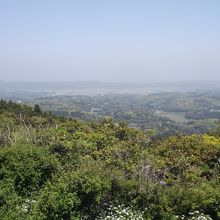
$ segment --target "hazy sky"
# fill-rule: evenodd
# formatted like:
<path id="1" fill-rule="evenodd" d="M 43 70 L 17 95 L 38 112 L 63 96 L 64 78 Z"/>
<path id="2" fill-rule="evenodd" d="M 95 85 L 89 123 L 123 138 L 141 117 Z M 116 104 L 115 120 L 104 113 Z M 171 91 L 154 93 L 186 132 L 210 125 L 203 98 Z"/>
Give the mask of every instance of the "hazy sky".
<path id="1" fill-rule="evenodd" d="M 36 80 L 41 81 L 56 80 L 69 81 L 88 80 L 111 81 L 140 81 L 187 80 L 220 80 L 220 0 L 58 0 L 0 0 L 0 80 Z"/>

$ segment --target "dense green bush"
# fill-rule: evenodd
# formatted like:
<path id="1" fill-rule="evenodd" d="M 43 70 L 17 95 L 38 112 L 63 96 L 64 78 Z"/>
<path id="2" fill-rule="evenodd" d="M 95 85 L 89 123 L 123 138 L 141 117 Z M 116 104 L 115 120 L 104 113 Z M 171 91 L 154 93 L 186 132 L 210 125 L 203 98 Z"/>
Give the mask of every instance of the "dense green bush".
<path id="1" fill-rule="evenodd" d="M 48 149 L 44 147 L 45 148 L 28 145 L 14 145 L 16 146 L 7 147 L 0 149 L 0 165 L 1 163 L 0 172 L 0 202 L 1 200 L 0 216 L 7 216 L 8 212 L 12 212 L 11 205 L 16 213 L 15 207 L 19 207 L 24 200 L 28 198 L 31 199 L 35 199 L 38 195 L 39 192 L 45 184 L 47 182 L 51 179 L 53 175 L 59 173 L 60 166 L 58 160 L 54 155 L 50 154 Z"/>

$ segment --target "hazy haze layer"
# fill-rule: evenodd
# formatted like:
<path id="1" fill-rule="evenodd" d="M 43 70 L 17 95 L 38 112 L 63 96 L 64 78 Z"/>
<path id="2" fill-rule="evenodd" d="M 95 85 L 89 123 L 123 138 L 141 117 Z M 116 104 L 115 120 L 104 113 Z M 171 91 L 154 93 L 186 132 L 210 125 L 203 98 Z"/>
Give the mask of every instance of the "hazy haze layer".
<path id="1" fill-rule="evenodd" d="M 0 80 L 45 81 L 77 81 L 81 80 L 118 81 L 156 81 L 189 80 L 220 80 L 220 1 L 192 0 L 179 1 L 169 0 L 143 1 L 119 0 L 103 1 L 99 0 L 72 1 L 68 0 L 60 1 L 53 0 L 42 1 L 9 0 L 0 2 Z"/>

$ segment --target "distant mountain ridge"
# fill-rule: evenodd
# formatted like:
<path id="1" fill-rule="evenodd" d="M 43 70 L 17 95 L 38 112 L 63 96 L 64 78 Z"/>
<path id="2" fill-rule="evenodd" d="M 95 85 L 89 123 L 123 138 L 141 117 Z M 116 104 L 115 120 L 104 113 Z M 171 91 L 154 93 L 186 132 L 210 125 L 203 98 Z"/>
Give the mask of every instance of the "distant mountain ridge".
<path id="1" fill-rule="evenodd" d="M 128 89 L 147 89 L 150 91 L 188 91 L 207 90 L 220 89 L 220 81 L 189 81 L 167 82 L 162 82 L 140 83 L 136 82 L 132 83 L 128 82 L 104 82 L 94 81 L 64 82 L 27 82 L 19 81 L 21 82 L 13 81 L 0 81 L 0 90 L 11 91 L 42 91 L 61 90 L 84 89 L 115 89 L 119 90 Z"/>

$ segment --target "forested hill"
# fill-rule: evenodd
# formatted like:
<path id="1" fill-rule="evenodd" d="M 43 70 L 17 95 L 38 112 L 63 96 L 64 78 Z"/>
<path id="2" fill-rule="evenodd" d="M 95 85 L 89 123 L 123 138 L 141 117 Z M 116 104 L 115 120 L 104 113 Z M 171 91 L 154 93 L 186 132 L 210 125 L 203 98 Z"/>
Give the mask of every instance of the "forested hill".
<path id="1" fill-rule="evenodd" d="M 92 219 L 168 219 L 220 219 L 220 132 L 216 131 L 214 135 L 173 136 L 161 141 L 152 139 L 150 134 L 134 128 L 130 128 L 124 123 L 106 119 L 101 122 L 86 122 L 58 117 L 47 113 L 43 113 L 38 105 L 33 108 L 23 105 L 16 104 L 12 102 L 0 101 L 0 219 Z"/>

